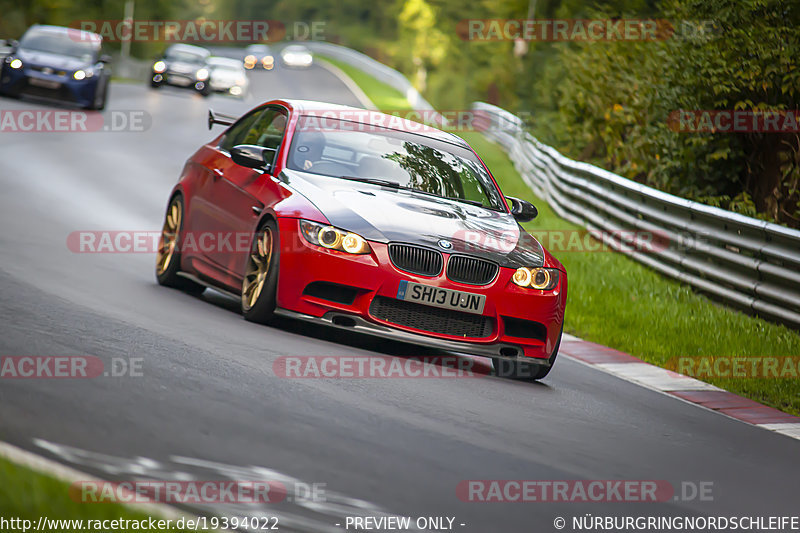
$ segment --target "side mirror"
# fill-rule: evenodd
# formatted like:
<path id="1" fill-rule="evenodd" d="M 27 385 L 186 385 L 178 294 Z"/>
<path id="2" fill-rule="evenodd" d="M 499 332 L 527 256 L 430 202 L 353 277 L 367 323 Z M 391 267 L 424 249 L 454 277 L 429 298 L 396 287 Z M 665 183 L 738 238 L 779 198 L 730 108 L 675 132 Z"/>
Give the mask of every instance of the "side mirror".
<path id="1" fill-rule="evenodd" d="M 505 197 L 511 204 L 511 213 L 518 222 L 527 222 L 535 219 L 538 215 L 538 211 L 534 205 L 527 201 L 512 197 Z"/>
<path id="2" fill-rule="evenodd" d="M 245 167 L 269 171 L 271 166 L 274 155 L 277 150 L 254 145 L 243 144 L 235 146 L 231 149 L 231 157 L 234 163 Z"/>
<path id="3" fill-rule="evenodd" d="M 112 56 L 111 56 L 107 54 L 104 54 L 99 57 L 99 62 L 104 63 L 110 63 L 112 60 Z"/>

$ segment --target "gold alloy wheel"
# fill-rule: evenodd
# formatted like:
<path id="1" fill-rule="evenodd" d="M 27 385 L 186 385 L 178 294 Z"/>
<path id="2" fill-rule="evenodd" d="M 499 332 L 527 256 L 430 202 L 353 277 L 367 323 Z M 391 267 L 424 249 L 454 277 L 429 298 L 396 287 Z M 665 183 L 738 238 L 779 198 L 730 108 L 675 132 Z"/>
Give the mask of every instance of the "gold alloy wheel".
<path id="1" fill-rule="evenodd" d="M 160 276 L 165 273 L 169 267 L 174 256 L 177 245 L 179 231 L 181 226 L 182 210 L 181 202 L 176 198 L 170 205 L 162 230 L 157 253 L 157 272 Z"/>
<path id="2" fill-rule="evenodd" d="M 248 260 L 243 282 L 242 295 L 242 303 L 245 310 L 251 309 L 255 304 L 263 288 L 270 269 L 272 252 L 272 230 L 268 227 L 264 227 L 261 233 L 258 234 L 254 249 Z"/>

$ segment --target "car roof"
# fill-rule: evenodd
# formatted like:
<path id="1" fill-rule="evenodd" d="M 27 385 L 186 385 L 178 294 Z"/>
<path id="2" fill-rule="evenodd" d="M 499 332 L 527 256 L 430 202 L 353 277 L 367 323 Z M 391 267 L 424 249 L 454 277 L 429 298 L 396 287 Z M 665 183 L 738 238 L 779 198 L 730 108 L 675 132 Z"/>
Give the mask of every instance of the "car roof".
<path id="1" fill-rule="evenodd" d="M 470 148 L 468 143 L 456 135 L 441 130 L 434 127 L 400 117 L 390 115 L 377 111 L 373 111 L 349 106 L 318 101 L 291 99 L 284 99 L 272 103 L 284 103 L 296 111 L 299 115 L 329 112 L 343 112 L 343 120 L 351 120 L 381 127 L 385 127 L 386 120 L 391 120 L 390 124 L 398 127 L 390 128 L 408 132 L 458 145 L 466 148 Z M 347 116 L 348 112 L 358 112 L 352 119 Z"/>
<path id="2" fill-rule="evenodd" d="M 82 40 L 101 42 L 102 38 L 99 34 L 74 28 L 60 26 L 36 24 L 31 26 L 25 31 L 27 32 L 33 30 L 41 31 L 46 33 L 59 34 L 70 36 L 78 36 Z"/>
<path id="3" fill-rule="evenodd" d="M 172 45 L 167 48 L 167 51 L 182 51 L 195 54 L 201 55 L 207 58 L 211 54 L 209 50 L 205 48 L 198 46 L 185 44 L 181 43 L 177 43 Z"/>

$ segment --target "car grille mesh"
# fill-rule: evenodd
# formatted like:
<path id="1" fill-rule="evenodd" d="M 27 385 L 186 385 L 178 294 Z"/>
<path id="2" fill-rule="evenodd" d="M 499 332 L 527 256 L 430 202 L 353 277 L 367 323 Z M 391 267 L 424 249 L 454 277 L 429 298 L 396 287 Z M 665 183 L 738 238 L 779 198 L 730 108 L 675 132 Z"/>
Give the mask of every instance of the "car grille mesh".
<path id="1" fill-rule="evenodd" d="M 58 70 L 49 67 L 41 66 L 31 66 L 31 70 L 39 72 L 44 72 L 47 74 L 55 74 L 59 76 L 64 76 L 66 73 L 66 71 L 58 69 Z"/>
<path id="2" fill-rule="evenodd" d="M 485 285 L 492 281 L 498 273 L 499 266 L 495 263 L 468 256 L 455 255 L 450 257 L 447 268 L 447 276 L 450 280 L 463 283 L 477 285 Z"/>
<path id="3" fill-rule="evenodd" d="M 410 273 L 427 276 L 436 276 L 441 272 L 443 264 L 442 254 L 438 251 L 416 246 L 401 244 L 390 244 L 388 248 L 389 250 L 389 256 L 393 264 L 399 269 Z"/>
<path id="4" fill-rule="evenodd" d="M 437 308 L 387 297 L 376 296 L 370 307 L 370 314 L 377 319 L 399 325 L 433 333 L 444 334 L 468 338 L 484 338 L 492 335 L 492 321 L 489 317 L 445 309 Z"/>

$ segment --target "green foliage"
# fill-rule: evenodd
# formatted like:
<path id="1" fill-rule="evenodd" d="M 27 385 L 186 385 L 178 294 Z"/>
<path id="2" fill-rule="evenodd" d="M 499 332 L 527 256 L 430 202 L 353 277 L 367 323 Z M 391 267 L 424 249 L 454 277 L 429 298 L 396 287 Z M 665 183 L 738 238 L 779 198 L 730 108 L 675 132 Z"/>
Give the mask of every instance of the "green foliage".
<path id="1" fill-rule="evenodd" d="M 166 530 L 151 530 L 146 526 L 149 515 L 118 503 L 89 504 L 74 500 L 70 483 L 40 473 L 14 463 L 4 458 L 0 458 L 0 516 L 7 518 L 17 518 L 31 521 L 35 527 L 41 517 L 57 520 L 135 520 L 146 525 L 137 531 L 143 532 L 158 531 L 182 531 L 172 527 Z M 81 528 L 75 528 L 73 523 L 72 528 L 65 525 L 57 531 L 64 533 L 81 531 Z M 85 521 L 83 530 L 90 529 Z M 153 515 L 154 520 L 159 520 L 159 516 Z"/>
<path id="2" fill-rule="evenodd" d="M 675 194 L 746 214 L 800 227 L 800 137 L 795 133 L 709 133 L 678 132 L 670 128 L 670 115 L 681 110 L 794 110 L 800 101 L 800 35 L 795 31 L 800 18 L 800 5 L 779 0 L 667 0 L 659 7 L 664 16 L 675 24 L 676 32 L 668 39 L 652 42 L 601 42 L 561 48 L 556 61 L 562 64 L 555 69 L 561 75 L 555 118 L 560 127 L 555 129 L 533 125 L 536 134 L 574 157 L 585 159 L 622 175 Z"/>

